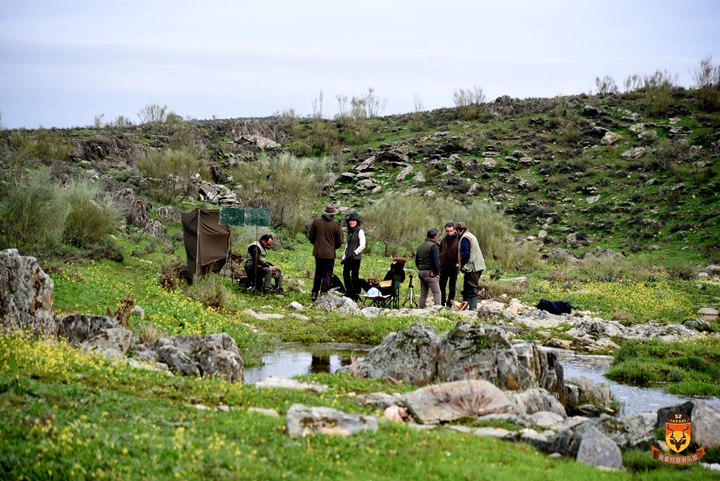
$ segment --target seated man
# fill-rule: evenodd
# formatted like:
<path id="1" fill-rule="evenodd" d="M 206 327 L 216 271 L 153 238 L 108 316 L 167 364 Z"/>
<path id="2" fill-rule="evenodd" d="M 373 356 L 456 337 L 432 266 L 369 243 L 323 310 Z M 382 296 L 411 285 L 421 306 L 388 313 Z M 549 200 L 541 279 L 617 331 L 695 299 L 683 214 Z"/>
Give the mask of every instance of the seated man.
<path id="1" fill-rule="evenodd" d="M 402 257 L 394 257 L 389 269 L 385 275 L 383 280 L 387 281 L 389 280 L 398 282 L 398 284 L 402 284 L 405 280 L 404 266 L 406 262 L 406 259 Z M 367 291 L 373 287 L 378 288 L 383 295 L 392 294 L 394 290 L 392 286 L 388 287 L 380 287 L 377 281 L 373 281 L 371 282 L 360 278 L 360 285 L 363 290 Z"/>
<path id="2" fill-rule="evenodd" d="M 255 279 L 256 287 L 262 278 L 262 289 L 267 292 L 274 289 L 278 294 L 282 294 L 282 277 L 281 270 L 266 260 L 267 250 L 273 245 L 273 238 L 271 234 L 264 234 L 259 240 L 254 242 L 249 246 L 245 259 L 245 270 L 248 277 Z M 275 284 L 273 287 L 271 279 L 275 279 Z"/>

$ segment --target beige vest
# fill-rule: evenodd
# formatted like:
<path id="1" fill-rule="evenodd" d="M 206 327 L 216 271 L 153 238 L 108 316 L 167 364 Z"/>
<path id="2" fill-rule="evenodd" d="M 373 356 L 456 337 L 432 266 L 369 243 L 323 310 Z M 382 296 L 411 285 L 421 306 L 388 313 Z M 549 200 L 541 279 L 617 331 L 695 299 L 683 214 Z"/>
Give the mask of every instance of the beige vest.
<path id="1" fill-rule="evenodd" d="M 461 254 L 461 245 L 463 238 L 469 239 L 471 244 L 470 255 L 468 262 L 462 269 L 463 272 L 471 272 L 484 271 L 486 267 L 484 259 L 476 237 L 467 230 L 466 230 L 460 238 L 458 246 L 458 261 L 460 264 Z"/>

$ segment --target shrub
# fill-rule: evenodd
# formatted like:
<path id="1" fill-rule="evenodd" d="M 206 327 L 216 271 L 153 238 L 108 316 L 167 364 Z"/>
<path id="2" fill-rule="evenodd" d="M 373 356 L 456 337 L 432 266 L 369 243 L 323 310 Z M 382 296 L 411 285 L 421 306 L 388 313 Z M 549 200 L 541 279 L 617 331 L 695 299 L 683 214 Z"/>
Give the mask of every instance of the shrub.
<path id="1" fill-rule="evenodd" d="M 720 64 L 713 65 L 711 55 L 702 59 L 699 66 L 692 75 L 694 82 L 695 80 L 697 90 L 696 95 L 698 106 L 701 110 L 712 112 L 720 109 Z"/>
<path id="2" fill-rule="evenodd" d="M 63 239 L 73 245 L 80 247 L 97 244 L 105 237 L 112 233 L 118 228 L 124 216 L 124 212 L 109 198 L 105 196 L 98 186 L 86 180 L 75 181 L 63 190 L 64 201 L 68 204 L 69 211 L 66 220 L 63 232 Z"/>
<path id="3" fill-rule="evenodd" d="M 644 99 L 644 103 L 648 112 L 652 115 L 657 116 L 661 116 L 665 114 L 672 100 L 672 93 L 678 78 L 678 74 L 672 75 L 665 71 L 658 70 L 651 76 L 646 76 L 643 81 Z"/>
<path id="4" fill-rule="evenodd" d="M 311 217 L 316 199 L 322 195 L 325 187 L 334 181 L 334 177 L 330 170 L 330 161 L 326 159 L 299 159 L 289 154 L 282 154 L 277 157 L 269 158 L 262 156 L 255 162 L 240 163 L 231 170 L 231 174 L 241 185 L 238 189 L 238 197 L 248 207 L 268 207 L 271 211 L 271 223 L 274 228 L 285 226 L 293 239 Z"/>
<path id="5" fill-rule="evenodd" d="M 606 75 L 601 79 L 600 77 L 596 77 L 595 82 L 598 95 L 605 95 L 614 93 L 618 93 L 619 89 L 613 77 Z"/>
<path id="6" fill-rule="evenodd" d="M 665 267 L 665 271 L 672 279 L 685 280 L 690 280 L 695 278 L 697 274 L 697 269 L 693 266 L 684 262 L 681 260 L 674 261 L 670 261 Z"/>
<path id="7" fill-rule="evenodd" d="M 460 112 L 463 119 L 467 120 L 479 117 L 483 113 L 486 97 L 482 88 L 474 85 L 472 89 L 466 89 L 468 90 L 462 88 L 453 90 L 453 101 Z"/>
<path id="8" fill-rule="evenodd" d="M 232 292 L 224 285 L 222 277 L 212 274 L 207 274 L 202 277 L 195 280 L 188 290 L 188 296 L 193 299 L 201 303 L 207 307 L 222 310 L 228 306 L 232 298 Z"/>
<path id="9" fill-rule="evenodd" d="M 186 262 L 179 258 L 170 258 L 163 261 L 160 272 L 160 285 L 167 290 L 171 290 L 181 284 L 186 284 L 190 281 L 188 272 Z"/>
<path id="10" fill-rule="evenodd" d="M 11 248 L 30 249 L 37 247 L 52 247 L 60 243 L 68 211 L 68 207 L 56 185 L 52 183 L 50 174 L 47 169 L 41 169 L 18 179 L 10 183 L 3 189 L 5 194 L 0 194 L 0 248 Z"/>
<path id="11" fill-rule="evenodd" d="M 148 195 L 165 204 L 170 204 L 182 196 L 189 194 L 192 186 L 192 176 L 198 172 L 202 163 L 194 149 L 182 148 L 180 149 L 169 149 L 160 152 L 154 151 L 143 154 L 137 161 L 138 170 L 149 179 Z"/>
<path id="12" fill-rule="evenodd" d="M 153 103 L 147 105 L 140 110 L 137 114 L 140 119 L 140 124 L 153 123 L 163 123 L 167 120 L 168 114 L 167 107 L 166 105 L 160 106 L 159 104 Z"/>
<path id="13" fill-rule="evenodd" d="M 106 237 L 101 240 L 88 251 L 87 256 L 88 257 L 95 260 L 103 260 L 101 259 L 109 260 L 121 263 L 124 261 L 124 249 L 109 237 Z"/>

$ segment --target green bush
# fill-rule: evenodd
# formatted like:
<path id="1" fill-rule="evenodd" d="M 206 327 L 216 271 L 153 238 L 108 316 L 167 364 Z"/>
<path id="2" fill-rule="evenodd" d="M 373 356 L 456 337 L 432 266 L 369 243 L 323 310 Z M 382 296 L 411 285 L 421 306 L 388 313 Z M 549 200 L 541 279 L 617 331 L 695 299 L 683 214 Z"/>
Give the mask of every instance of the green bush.
<path id="1" fill-rule="evenodd" d="M 254 162 L 244 162 L 237 165 L 230 172 L 236 182 L 240 184 L 237 190 L 238 197 L 247 207 L 268 207 L 271 211 L 271 223 L 274 228 L 285 227 L 290 237 L 294 238 L 302 229 L 308 220 L 313 216 L 317 199 L 321 197 L 325 186 L 333 183 L 335 177 L 330 170 L 330 161 L 326 159 L 299 159 L 288 153 L 272 158 L 262 155 Z"/>
<path id="2" fill-rule="evenodd" d="M 0 248 L 16 248 L 30 250 L 34 248 L 53 247 L 60 243 L 65 223 L 69 210 L 57 186 L 52 183 L 49 171 L 45 169 L 41 169 L 18 179 L 8 184 L 0 196 Z"/>
<path id="3" fill-rule="evenodd" d="M 64 201 L 68 204 L 69 210 L 64 227 L 63 236 L 64 241 L 76 246 L 81 247 L 98 244 L 104 238 L 118 229 L 124 215 L 123 211 L 106 196 L 97 185 L 84 180 L 74 182 L 64 189 L 63 193 Z"/>
<path id="4" fill-rule="evenodd" d="M 200 170 L 202 163 L 195 149 L 185 148 L 169 149 L 163 151 L 154 151 L 143 154 L 137 161 L 137 167 L 141 174 L 148 177 L 149 186 L 147 188 L 149 196 L 164 204 L 169 204 L 190 193 L 192 186 L 192 177 Z"/>
<path id="5" fill-rule="evenodd" d="M 231 290 L 224 285 L 222 277 L 212 274 L 207 274 L 200 278 L 196 278 L 192 285 L 188 289 L 188 295 L 190 298 L 200 302 L 207 307 L 222 310 L 226 308 L 230 303 L 233 295 Z"/>

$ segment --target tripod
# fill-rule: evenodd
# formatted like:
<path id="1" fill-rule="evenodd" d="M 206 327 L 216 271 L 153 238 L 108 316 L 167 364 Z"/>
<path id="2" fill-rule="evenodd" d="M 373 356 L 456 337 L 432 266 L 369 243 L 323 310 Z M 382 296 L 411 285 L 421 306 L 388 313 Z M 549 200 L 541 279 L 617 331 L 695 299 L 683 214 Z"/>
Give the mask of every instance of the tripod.
<path id="1" fill-rule="evenodd" d="M 413 275 L 411 274 L 410 273 L 409 278 L 408 294 L 406 299 L 403 303 L 403 307 L 407 304 L 409 303 L 409 308 L 418 307 L 414 297 Z"/>

